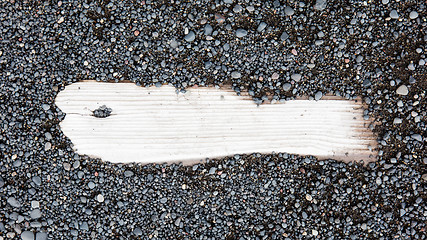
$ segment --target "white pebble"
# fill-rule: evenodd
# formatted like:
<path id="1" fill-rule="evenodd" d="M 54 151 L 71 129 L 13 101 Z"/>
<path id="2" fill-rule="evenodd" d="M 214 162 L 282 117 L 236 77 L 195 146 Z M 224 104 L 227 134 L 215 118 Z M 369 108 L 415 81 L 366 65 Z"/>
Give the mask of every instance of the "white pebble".
<path id="1" fill-rule="evenodd" d="M 402 95 L 407 95 L 409 91 L 406 85 L 401 85 L 396 91 L 397 94 Z"/>
<path id="2" fill-rule="evenodd" d="M 315 236 L 319 235 L 318 234 L 318 231 L 313 229 L 312 231 L 312 235 Z"/>
<path id="3" fill-rule="evenodd" d="M 98 194 L 96 198 L 98 202 L 102 203 L 103 201 L 104 203 L 104 196 L 102 194 Z"/>
<path id="4" fill-rule="evenodd" d="M 31 201 L 31 207 L 34 208 L 32 209 L 39 208 L 40 204 L 39 205 L 39 201 L 33 201 L 35 200 Z"/>

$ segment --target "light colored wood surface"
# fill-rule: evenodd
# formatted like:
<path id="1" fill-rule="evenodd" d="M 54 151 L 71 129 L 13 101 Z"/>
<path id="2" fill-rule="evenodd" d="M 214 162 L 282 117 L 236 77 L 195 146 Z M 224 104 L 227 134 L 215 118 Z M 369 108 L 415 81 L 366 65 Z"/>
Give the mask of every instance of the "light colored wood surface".
<path id="1" fill-rule="evenodd" d="M 66 86 L 57 96 L 56 104 L 67 115 L 60 124 L 62 131 L 74 143 L 74 148 L 78 153 L 100 158 L 106 161 L 117 163 L 135 162 L 144 163 L 182 162 L 188 165 L 207 158 L 213 158 L 231 155 L 257 152 L 261 153 L 282 152 L 305 155 L 313 155 L 322 159 L 329 158 L 346 161 L 360 161 L 370 162 L 376 160 L 376 141 L 374 135 L 367 127 L 369 123 L 363 120 L 363 110 L 360 104 L 354 101 L 342 100 L 322 100 L 318 101 L 294 100 L 283 103 L 257 105 L 247 97 L 237 96 L 233 91 L 210 88 L 189 88 L 185 94 L 181 93 L 177 94 L 175 88 L 170 86 L 143 88 L 131 83 L 103 83 L 92 81 L 85 81 Z M 103 104 L 112 109 L 111 117 L 103 118 L 95 118 L 91 112 Z"/>

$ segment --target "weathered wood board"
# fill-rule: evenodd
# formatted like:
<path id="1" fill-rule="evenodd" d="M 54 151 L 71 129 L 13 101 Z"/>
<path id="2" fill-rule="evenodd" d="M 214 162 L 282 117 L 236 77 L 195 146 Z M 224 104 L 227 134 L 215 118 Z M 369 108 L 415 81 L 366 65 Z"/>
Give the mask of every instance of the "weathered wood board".
<path id="1" fill-rule="evenodd" d="M 376 139 L 368 127 L 369 122 L 363 119 L 363 110 L 360 103 L 335 98 L 320 101 L 294 100 L 283 103 L 256 105 L 250 98 L 236 95 L 233 91 L 213 88 L 189 88 L 186 93 L 177 93 L 174 87 L 168 86 L 144 88 L 131 83 L 103 83 L 92 81 L 85 81 L 68 85 L 56 97 L 56 104 L 66 115 L 60 126 L 65 135 L 69 137 L 78 153 L 100 158 L 106 161 L 117 163 L 137 162 L 144 163 L 182 162 L 188 165 L 207 158 L 214 158 L 237 154 L 283 152 L 304 155 L 313 155 L 322 159 L 329 158 L 345 161 L 358 161 L 371 162 L 376 160 Z M 103 105 L 112 109 L 111 116 L 104 118 L 94 118 L 92 111 Z"/>

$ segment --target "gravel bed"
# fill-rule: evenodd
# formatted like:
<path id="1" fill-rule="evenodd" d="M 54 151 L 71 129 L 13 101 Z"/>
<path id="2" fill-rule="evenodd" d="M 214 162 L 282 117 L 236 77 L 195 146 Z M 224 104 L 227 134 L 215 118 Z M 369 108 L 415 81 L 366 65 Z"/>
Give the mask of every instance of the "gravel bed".
<path id="1" fill-rule="evenodd" d="M 124 1 L 46 1 L 10 0 L 0 3 L 0 239 L 303 239 L 426 239 L 427 206 L 426 201 L 426 99 L 427 77 L 426 65 L 427 37 L 426 2 L 421 0 L 389 1 L 324 0 L 296 1 L 212 0 Z M 170 84 L 182 91 L 191 86 L 229 86 L 238 94 L 246 91 L 258 103 L 284 101 L 305 95 L 316 101 L 328 94 L 354 99 L 360 96 L 366 107 L 364 117 L 372 121 L 369 127 L 377 134 L 379 145 L 378 161 L 365 166 L 359 163 L 344 164 L 333 160 L 321 161 L 309 156 L 293 156 L 285 153 L 238 155 L 188 167 L 177 165 L 116 165 L 76 154 L 69 139 L 60 130 L 59 123 L 65 116 L 53 103 L 56 94 L 68 84 L 87 79 L 102 81 L 130 81 L 142 86 Z M 110 113 L 106 107 L 93 112 L 95 116 L 105 117 Z"/>

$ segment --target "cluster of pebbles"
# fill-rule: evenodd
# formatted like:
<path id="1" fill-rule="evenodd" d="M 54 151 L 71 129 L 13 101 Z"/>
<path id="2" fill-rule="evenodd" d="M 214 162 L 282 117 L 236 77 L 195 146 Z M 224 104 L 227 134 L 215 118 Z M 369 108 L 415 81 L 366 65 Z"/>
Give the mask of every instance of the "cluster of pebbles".
<path id="1" fill-rule="evenodd" d="M 144 0 L 119 0 L 51 1 L 7 0 L 0 3 L 0 239 L 217 239 L 426 239 L 427 206 L 426 201 L 426 98 L 427 78 L 426 63 L 427 39 L 426 2 L 421 0 L 392 1 L 324 0 L 279 1 L 249 0 Z M 316 101 L 328 94 L 354 99 L 359 96 L 366 106 L 364 117 L 372 122 L 370 127 L 378 137 L 378 161 L 367 165 L 339 163 L 333 160 L 321 161 L 309 156 L 294 156 L 285 153 L 238 155 L 190 166 L 153 164 L 144 166 L 135 164 L 117 165 L 76 154 L 69 139 L 58 128 L 65 115 L 54 104 L 55 95 L 68 84 L 86 79 L 117 82 L 130 81 L 141 86 L 171 84 L 181 91 L 191 86 L 231 86 L 236 93 L 248 92 L 256 103 L 284 101 L 304 95 Z M 93 114 L 104 117 L 110 112 L 104 108 Z"/>

